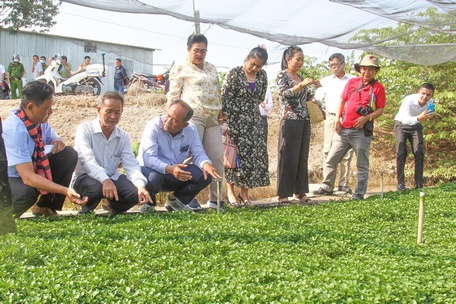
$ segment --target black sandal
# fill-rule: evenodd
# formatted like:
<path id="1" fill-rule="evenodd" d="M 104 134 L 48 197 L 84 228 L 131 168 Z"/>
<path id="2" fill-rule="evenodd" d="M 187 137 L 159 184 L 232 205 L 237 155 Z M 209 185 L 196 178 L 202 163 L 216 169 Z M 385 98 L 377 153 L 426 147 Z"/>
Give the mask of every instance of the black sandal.
<path id="1" fill-rule="evenodd" d="M 250 200 L 244 200 L 240 195 L 239 193 L 238 195 L 238 202 L 241 207 L 247 207 L 252 206 L 252 204 Z"/>
<path id="2" fill-rule="evenodd" d="M 286 207 L 291 206 L 291 202 L 288 199 L 288 197 L 283 197 L 279 196 L 278 198 L 278 202 L 279 206 L 284 206 Z"/>
<path id="3" fill-rule="evenodd" d="M 233 208 L 238 208 L 242 207 L 237 203 L 239 202 L 232 202 L 228 201 L 229 206 Z"/>
<path id="4" fill-rule="evenodd" d="M 297 195 L 295 194 L 293 198 L 302 202 L 310 202 L 311 200 L 311 199 L 307 197 L 305 193 Z"/>

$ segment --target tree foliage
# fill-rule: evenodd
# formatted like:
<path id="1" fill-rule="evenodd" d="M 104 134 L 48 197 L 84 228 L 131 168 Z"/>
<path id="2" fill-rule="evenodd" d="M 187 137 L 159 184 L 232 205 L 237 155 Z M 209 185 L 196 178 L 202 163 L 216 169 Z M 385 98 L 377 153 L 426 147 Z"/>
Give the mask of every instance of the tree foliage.
<path id="1" fill-rule="evenodd" d="M 14 31 L 16 30 L 29 28 L 36 29 L 41 32 L 47 31 L 50 28 L 56 23 L 53 19 L 58 14 L 60 2 L 57 2 L 53 0 L 4 0 L 0 2 L 0 28 L 5 28 Z"/>
<path id="2" fill-rule="evenodd" d="M 381 62 L 381 69 L 376 78 L 384 85 L 387 92 L 387 104 L 385 108 L 384 117 L 380 119 L 380 127 L 389 131 L 389 138 L 393 144 L 393 135 L 394 117 L 397 112 L 404 97 L 417 92 L 423 82 L 429 82 L 435 85 L 436 90 L 434 96 L 436 103 L 436 110 L 434 118 L 423 123 L 426 142 L 426 158 L 427 168 L 425 173 L 430 182 L 451 181 L 456 177 L 456 160 L 452 156 L 456 147 L 456 118 L 454 114 L 456 110 L 455 94 L 456 80 L 453 75 L 456 68 L 456 62 L 449 62 L 442 64 L 430 66 L 419 65 L 397 60 L 384 58 Z M 418 28 L 408 24 L 400 23 L 395 28 L 391 27 L 382 29 L 362 30 L 353 37 L 351 41 L 368 42 L 378 40 L 385 37 L 394 35 L 399 38 L 383 43 L 387 45 L 434 44 L 456 44 L 456 36 L 427 29 L 423 27 Z M 429 9 L 421 14 L 421 18 L 428 19 L 430 24 L 440 24 L 449 30 L 455 30 L 454 16 L 446 14 L 437 13 L 435 9 Z M 438 52 L 429 56 L 439 56 Z"/>

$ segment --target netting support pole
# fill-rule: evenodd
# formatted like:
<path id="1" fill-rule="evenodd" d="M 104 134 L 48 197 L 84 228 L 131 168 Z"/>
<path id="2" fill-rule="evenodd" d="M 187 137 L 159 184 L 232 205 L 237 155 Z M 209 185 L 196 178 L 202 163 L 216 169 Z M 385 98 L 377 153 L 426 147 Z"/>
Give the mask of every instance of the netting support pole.
<path id="1" fill-rule="evenodd" d="M 217 213 L 221 212 L 220 211 L 221 205 L 220 207 L 221 203 L 221 180 L 219 179 L 216 180 L 217 186 Z"/>
<path id="2" fill-rule="evenodd" d="M 419 214 L 418 227 L 418 231 L 417 244 L 422 244 L 422 240 L 424 221 L 424 208 L 425 196 L 425 192 L 420 192 L 420 197 Z"/>

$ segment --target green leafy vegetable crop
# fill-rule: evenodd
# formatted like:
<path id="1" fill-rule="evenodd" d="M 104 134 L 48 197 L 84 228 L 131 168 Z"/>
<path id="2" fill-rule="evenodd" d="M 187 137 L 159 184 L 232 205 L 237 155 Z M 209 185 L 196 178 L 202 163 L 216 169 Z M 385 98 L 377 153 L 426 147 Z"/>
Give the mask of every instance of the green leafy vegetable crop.
<path id="1" fill-rule="evenodd" d="M 185 213 L 157 213 L 110 218 L 90 216 L 18 221 L 18 233 L 0 237 L 0 303 L 392 303 L 451 303 L 456 301 L 456 256 L 455 249 L 456 208 L 454 204 L 456 185 L 452 183 L 426 190 L 424 244 L 417 245 L 417 232 L 419 192 L 415 190 L 403 193 L 395 192 L 387 193 L 384 198 L 374 197 L 361 201 L 331 202 L 310 207 L 298 206 L 269 209 L 248 209 L 228 210 L 220 214 L 211 211 L 203 214 Z"/>

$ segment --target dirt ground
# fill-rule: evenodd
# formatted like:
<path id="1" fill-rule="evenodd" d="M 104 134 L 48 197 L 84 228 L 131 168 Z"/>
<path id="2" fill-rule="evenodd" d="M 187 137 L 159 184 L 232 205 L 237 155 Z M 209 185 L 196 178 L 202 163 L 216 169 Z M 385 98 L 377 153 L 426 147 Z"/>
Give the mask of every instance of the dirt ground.
<path id="1" fill-rule="evenodd" d="M 73 145 L 74 138 L 78 124 L 97 117 L 96 106 L 99 97 L 85 96 L 57 96 L 55 99 L 54 112 L 50 118 L 49 123 L 69 146 Z M 142 135 L 146 122 L 158 115 L 165 113 L 166 105 L 166 99 L 164 95 L 149 93 L 136 92 L 132 90 L 126 97 L 126 104 L 119 126 L 131 135 L 132 142 L 139 141 Z M 269 117 L 269 134 L 268 143 L 269 167 L 271 182 L 271 186 L 251 190 L 251 199 L 259 199 L 272 197 L 276 195 L 277 150 L 279 123 L 280 117 L 277 96 L 274 96 L 274 107 Z M 394 154 L 390 157 L 384 153 L 391 153 L 382 149 L 382 142 L 374 139 L 371 154 L 371 174 L 369 180 L 369 189 L 380 189 L 382 174 L 384 185 L 394 185 Z M 312 126 L 312 138 L 310 146 L 309 167 L 310 182 L 314 184 L 321 182 L 323 159 L 322 153 L 323 141 L 323 123 Z M 12 109 L 18 107 L 20 100 L 0 100 L 1 107 L 0 112 L 2 119 L 6 119 Z M 350 184 L 353 189 L 356 182 L 356 157 L 353 158 Z"/>

